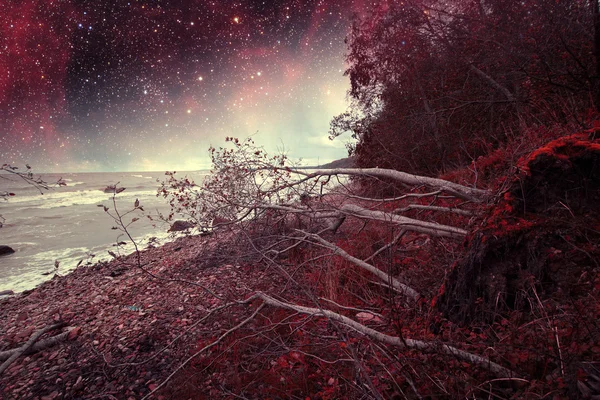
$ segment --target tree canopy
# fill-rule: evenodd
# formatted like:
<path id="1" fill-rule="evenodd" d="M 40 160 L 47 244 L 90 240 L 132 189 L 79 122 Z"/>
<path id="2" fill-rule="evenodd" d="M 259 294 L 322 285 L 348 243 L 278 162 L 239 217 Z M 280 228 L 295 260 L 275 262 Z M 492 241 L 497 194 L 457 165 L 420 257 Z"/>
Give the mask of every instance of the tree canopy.
<path id="1" fill-rule="evenodd" d="M 366 17 L 355 17 L 352 31 L 348 38 L 347 74 L 350 78 L 352 104 L 349 110 L 332 121 L 330 135 L 334 137 L 349 130 L 358 141 L 352 150 L 358 157 L 359 166 L 393 168 L 431 174 L 467 163 L 492 149 L 525 126 L 558 124 L 584 128 L 598 107 L 594 33 L 596 9 L 589 1 L 552 2 L 541 0 L 522 2 L 499 0 L 450 1 L 444 0 L 407 0 L 375 9 Z"/>

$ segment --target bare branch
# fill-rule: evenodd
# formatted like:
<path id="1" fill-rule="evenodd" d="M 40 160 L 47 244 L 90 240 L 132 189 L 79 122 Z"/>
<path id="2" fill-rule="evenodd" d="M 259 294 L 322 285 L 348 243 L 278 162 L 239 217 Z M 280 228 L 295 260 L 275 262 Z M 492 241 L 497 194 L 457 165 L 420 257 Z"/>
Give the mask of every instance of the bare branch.
<path id="1" fill-rule="evenodd" d="M 358 168 L 338 168 L 334 169 L 313 171 L 309 173 L 301 170 L 292 170 L 293 173 L 301 175 L 305 177 L 302 181 L 317 177 L 338 175 L 359 176 L 389 179 L 405 184 L 413 186 L 423 186 L 444 191 L 462 199 L 478 202 L 484 201 L 489 195 L 488 191 L 469 187 L 441 179 L 410 174 L 405 172 L 388 169 L 376 168 L 368 168 L 364 169 Z"/>
<path id="2" fill-rule="evenodd" d="M 443 192 L 440 190 L 435 191 L 427 193 L 408 193 L 400 196 L 389 198 L 377 198 L 369 197 L 354 195 L 350 193 L 342 193 L 338 191 L 334 191 L 324 194 L 324 196 L 338 195 L 342 195 L 345 197 L 363 201 L 376 202 L 391 202 L 403 200 L 409 198 L 421 198 L 435 196 L 438 198 L 449 198 L 446 196 L 437 196 Z"/>
<path id="3" fill-rule="evenodd" d="M 220 336 L 216 340 L 212 342 L 195 353 L 187 359 L 181 364 L 160 384 L 153 390 L 141 399 L 143 400 L 147 399 L 167 384 L 171 378 L 191 361 L 196 357 L 205 351 L 215 346 L 232 333 L 238 330 L 255 318 L 258 313 L 264 308 L 264 304 L 256 309 L 250 316 L 241 322 L 237 325 L 228 330 Z"/>
<path id="4" fill-rule="evenodd" d="M 329 310 L 319 309 L 302 306 L 281 301 L 276 299 L 261 292 L 259 292 L 246 301 L 250 301 L 257 297 L 261 299 L 267 304 L 276 307 L 290 310 L 307 315 L 316 316 L 322 316 L 334 321 L 339 322 L 351 328 L 357 332 L 384 343 L 402 348 L 408 348 L 430 353 L 435 353 L 446 354 L 481 367 L 488 370 L 498 376 L 504 378 L 519 377 L 516 373 L 493 362 L 489 358 L 467 352 L 446 344 L 429 342 L 407 338 L 401 338 L 388 335 L 375 330 L 359 323 L 347 317 Z"/>
<path id="5" fill-rule="evenodd" d="M 60 334 L 56 335 L 44 340 L 34 343 L 29 349 L 22 352 L 23 355 L 34 353 L 55 345 L 67 339 L 72 330 L 76 328 L 73 327 L 68 329 L 64 332 Z M 10 357 L 17 352 L 21 352 L 22 347 L 17 348 L 0 352 L 0 360 L 4 361 Z"/>
<path id="6" fill-rule="evenodd" d="M 369 210 L 353 204 L 347 204 L 339 208 L 341 212 L 357 217 L 400 225 L 403 229 L 428 234 L 434 236 L 445 237 L 462 238 L 467 234 L 466 230 L 459 228 L 446 225 L 418 220 L 381 211 Z"/>
<path id="7" fill-rule="evenodd" d="M 472 64 L 470 64 L 469 67 L 473 72 L 481 78 L 492 87 L 500 92 L 505 96 L 508 101 L 512 102 L 516 102 L 515 98 L 510 91 L 500 84 L 490 76 Z"/>
<path id="8" fill-rule="evenodd" d="M 404 207 L 393 210 L 393 213 L 400 213 L 412 210 L 424 210 L 445 212 L 449 212 L 461 215 L 470 216 L 474 215 L 473 211 L 465 210 L 453 207 L 446 207 L 426 205 L 416 204 L 411 204 Z"/>
<path id="9" fill-rule="evenodd" d="M 398 281 L 398 280 L 368 263 L 351 255 L 341 248 L 332 243 L 325 240 L 318 235 L 302 231 L 298 231 L 317 242 L 324 247 L 330 249 L 336 254 L 356 265 L 370 272 L 375 275 L 384 282 L 389 282 L 396 291 L 403 294 L 415 302 L 417 302 L 422 297 L 416 290 Z"/>
<path id="10" fill-rule="evenodd" d="M 29 340 L 22 346 L 15 351 L 0 367 L 0 375 L 19 357 L 24 353 L 30 349 L 39 338 L 45 333 L 52 330 L 58 329 L 66 325 L 62 322 L 57 324 L 51 325 L 39 330 L 31 336 Z"/>

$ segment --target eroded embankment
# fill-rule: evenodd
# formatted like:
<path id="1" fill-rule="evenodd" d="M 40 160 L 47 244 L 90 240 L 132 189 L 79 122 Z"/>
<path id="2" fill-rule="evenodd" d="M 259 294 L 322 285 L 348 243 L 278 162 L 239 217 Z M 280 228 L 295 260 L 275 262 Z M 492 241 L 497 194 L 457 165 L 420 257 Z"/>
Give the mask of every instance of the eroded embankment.
<path id="1" fill-rule="evenodd" d="M 465 244 L 467 250 L 463 258 L 455 264 L 436 301 L 439 308 L 449 319 L 459 322 L 475 320 L 491 321 L 505 310 L 525 310 L 529 308 L 528 298 L 534 288 L 541 299 L 564 296 L 563 300 L 586 296 L 595 286 L 587 278 L 598 265 L 600 234 L 600 144 L 585 133 L 558 139 L 539 149 L 520 162 L 519 171 L 499 202 L 491 206 Z"/>

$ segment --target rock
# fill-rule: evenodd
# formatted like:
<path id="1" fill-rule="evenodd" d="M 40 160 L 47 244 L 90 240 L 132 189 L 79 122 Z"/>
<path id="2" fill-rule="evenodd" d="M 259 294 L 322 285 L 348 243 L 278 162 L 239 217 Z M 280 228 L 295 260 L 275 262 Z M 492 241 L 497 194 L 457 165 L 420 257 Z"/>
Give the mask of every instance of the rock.
<path id="1" fill-rule="evenodd" d="M 181 220 L 178 220 L 173 223 L 168 231 L 169 232 L 178 232 L 193 228 L 194 224 L 190 222 Z"/>
<path id="2" fill-rule="evenodd" d="M 78 391 L 82 389 L 84 386 L 84 384 L 82 376 L 79 376 L 76 381 L 72 388 L 74 391 Z"/>
<path id="3" fill-rule="evenodd" d="M 14 295 L 14 292 L 11 290 L 3 290 L 5 291 L 0 291 L 0 296 L 5 296 Z"/>
<path id="4" fill-rule="evenodd" d="M 379 323 L 383 322 L 382 319 L 375 315 L 368 312 L 358 312 L 360 313 L 356 314 L 356 318 L 360 320 L 362 323 L 367 322 Z"/>
<path id="5" fill-rule="evenodd" d="M 106 193 L 120 193 L 126 189 L 123 187 L 116 187 L 116 185 L 108 185 L 107 187 L 103 189 L 103 192 Z"/>
<path id="6" fill-rule="evenodd" d="M 19 313 L 16 319 L 17 322 L 21 322 L 27 320 L 29 317 L 28 313 L 25 311 Z"/>
<path id="7" fill-rule="evenodd" d="M 58 391 L 53 391 L 52 393 L 46 396 L 42 396 L 41 399 L 42 400 L 52 400 L 56 399 L 60 395 Z"/>
<path id="8" fill-rule="evenodd" d="M 8 246 L 4 245 L 0 245 L 0 256 L 2 255 L 6 255 L 15 253 L 15 250 Z"/>
<path id="9" fill-rule="evenodd" d="M 67 339 L 69 340 L 73 340 L 80 335 L 82 331 L 81 327 L 76 327 L 69 331 L 69 333 Z"/>

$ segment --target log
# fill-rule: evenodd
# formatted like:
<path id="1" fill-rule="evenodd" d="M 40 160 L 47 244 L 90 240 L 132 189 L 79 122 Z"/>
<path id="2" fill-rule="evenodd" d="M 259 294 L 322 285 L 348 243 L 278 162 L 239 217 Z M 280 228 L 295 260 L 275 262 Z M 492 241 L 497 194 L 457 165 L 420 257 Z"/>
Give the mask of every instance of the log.
<path id="1" fill-rule="evenodd" d="M 310 316 L 321 316 L 341 323 L 349 327 L 359 333 L 376 340 L 396 347 L 413 349 L 428 353 L 434 353 L 450 355 L 458 359 L 478 366 L 489 371 L 502 378 L 514 378 L 519 376 L 516 373 L 492 361 L 487 357 L 467 352 L 443 343 L 430 342 L 407 338 L 396 337 L 385 334 L 368 327 L 345 316 L 329 310 L 307 307 L 289 303 L 276 299 L 262 292 L 258 292 L 247 300 L 248 302 L 258 298 L 264 301 L 264 303 L 278 308 L 286 309 Z"/>

